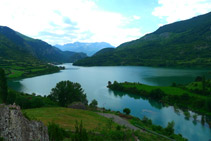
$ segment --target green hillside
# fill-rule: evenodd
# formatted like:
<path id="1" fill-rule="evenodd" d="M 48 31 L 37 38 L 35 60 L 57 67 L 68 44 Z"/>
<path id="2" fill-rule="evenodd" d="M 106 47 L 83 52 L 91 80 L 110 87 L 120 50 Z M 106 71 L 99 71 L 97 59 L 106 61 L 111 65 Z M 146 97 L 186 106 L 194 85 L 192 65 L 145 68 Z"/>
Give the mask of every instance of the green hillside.
<path id="1" fill-rule="evenodd" d="M 56 63 L 73 62 L 86 56 L 85 54 L 81 53 L 68 52 L 64 52 L 40 40 L 33 39 L 15 31 L 7 27 L 0 26 L 0 68 L 4 68 L 9 78 L 30 77 L 32 76 L 44 74 L 57 72 L 60 70 L 58 67 L 48 64 L 49 63 Z"/>
<path id="2" fill-rule="evenodd" d="M 40 60 L 48 62 L 60 63 L 67 62 L 73 62 L 84 57 L 86 57 L 86 55 L 82 53 L 78 53 L 67 51 L 64 52 L 55 47 L 52 46 L 45 42 L 41 40 L 31 38 L 21 34 L 7 27 L 1 26 L 0 27 L 0 42 L 5 46 L 1 47 L 3 51 L 5 50 L 9 50 L 10 52 L 5 54 L 1 54 L 1 57 L 6 57 L 4 56 L 10 55 L 11 56 L 15 54 L 20 56 L 21 54 L 18 52 L 22 52 L 27 53 L 31 55 Z M 6 44 L 4 40 L 8 40 Z"/>
<path id="3" fill-rule="evenodd" d="M 152 141 L 152 140 L 165 141 L 170 140 L 165 137 L 162 136 L 164 135 L 179 141 L 183 141 L 187 140 L 185 139 L 180 135 L 172 133 L 171 135 L 165 135 L 166 131 L 164 131 L 168 128 L 162 128 L 162 127 L 146 123 L 145 122 L 146 118 L 142 120 L 136 118 L 131 116 L 128 116 L 130 120 L 131 123 L 134 124 L 141 126 L 143 128 L 147 129 L 147 131 L 132 131 L 128 130 L 123 126 L 119 125 L 112 120 L 110 120 L 98 114 L 98 112 L 94 111 L 75 109 L 60 107 L 50 107 L 46 108 L 39 108 L 23 110 L 23 112 L 28 118 L 33 119 L 40 120 L 46 125 L 53 121 L 54 122 L 67 131 L 72 131 L 74 132 L 76 124 L 76 121 L 81 121 L 83 122 L 83 126 L 87 131 L 89 140 L 104 141 L 108 141 L 107 140 L 111 141 L 122 140 L 137 140 L 137 139 L 141 140 Z M 155 127 L 159 127 L 159 131 L 155 131 L 159 133 L 160 134 L 148 132 L 152 130 L 151 128 L 155 129 Z M 72 140 L 69 138 L 65 140 Z M 129 120 L 127 119 L 125 118 L 125 120 Z M 123 117 L 123 114 L 119 114 L 122 115 Z M 149 119 L 146 120 L 150 121 Z"/>
<path id="4" fill-rule="evenodd" d="M 103 53 L 97 53 L 92 57 L 86 58 L 78 61 L 74 63 L 74 65 L 85 66 L 102 66 L 125 65 L 150 66 L 162 66 L 169 67 L 173 66 L 186 67 L 211 67 L 211 12 L 204 15 L 199 16 L 188 20 L 177 22 L 163 26 L 154 32 L 150 34 L 148 34 L 141 38 L 133 41 L 121 44 L 120 46 L 113 50 L 110 50 Z"/>

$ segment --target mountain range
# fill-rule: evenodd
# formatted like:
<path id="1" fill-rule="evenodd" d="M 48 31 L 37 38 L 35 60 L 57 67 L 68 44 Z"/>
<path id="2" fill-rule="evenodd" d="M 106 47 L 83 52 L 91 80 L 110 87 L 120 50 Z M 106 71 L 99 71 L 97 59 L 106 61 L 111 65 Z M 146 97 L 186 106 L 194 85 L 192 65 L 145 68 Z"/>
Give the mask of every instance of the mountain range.
<path id="1" fill-rule="evenodd" d="M 81 52 L 85 53 L 89 56 L 91 56 L 100 50 L 107 47 L 113 47 L 111 48 L 115 47 L 109 44 L 110 43 L 102 42 L 87 43 L 79 42 L 73 42 L 75 43 L 70 43 L 62 45 L 56 45 L 54 46 L 62 50 L 63 51 L 71 51 L 80 53 Z"/>
<path id="2" fill-rule="evenodd" d="M 183 67 L 211 67 L 211 11 L 209 13 L 202 15 L 186 20 L 177 22 L 170 24 L 165 25 L 159 28 L 159 29 L 136 40 L 124 43 L 114 49 L 103 49 L 91 57 L 86 58 L 78 61 L 74 63 L 74 65 L 85 66 L 104 66 L 125 65 L 148 66 L 153 66 L 176 67 L 174 66 Z"/>
<path id="3" fill-rule="evenodd" d="M 54 63 L 54 64 L 61 63 L 68 63 L 73 62 L 79 59 L 86 57 L 86 54 L 82 53 L 78 53 L 67 51 L 62 51 L 59 49 L 50 45 L 47 43 L 41 40 L 31 38 L 24 35 L 11 29 L 11 28 L 3 26 L 0 26 L 0 68 L 4 68 L 8 77 L 11 78 L 29 77 L 43 74 L 47 74 L 57 72 L 62 69 L 51 64 Z"/>
<path id="4" fill-rule="evenodd" d="M 0 56 L 1 58 L 20 59 L 24 56 L 33 56 L 33 57 L 46 62 L 52 62 L 61 63 L 68 62 L 72 62 L 87 56 L 83 53 L 78 53 L 67 51 L 62 51 L 59 49 L 50 45 L 47 43 L 41 40 L 31 38 L 24 35 L 9 28 L 10 27 L 0 26 Z"/>

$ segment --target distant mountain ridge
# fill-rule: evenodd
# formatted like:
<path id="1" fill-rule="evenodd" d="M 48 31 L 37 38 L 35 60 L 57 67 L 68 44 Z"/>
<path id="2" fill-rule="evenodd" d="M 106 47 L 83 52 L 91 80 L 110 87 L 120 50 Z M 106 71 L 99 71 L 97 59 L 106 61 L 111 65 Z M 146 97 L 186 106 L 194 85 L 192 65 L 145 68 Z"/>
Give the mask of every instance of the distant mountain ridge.
<path id="1" fill-rule="evenodd" d="M 78 53 L 66 51 L 64 52 L 55 47 L 54 47 L 43 41 L 31 38 L 24 35 L 9 28 L 4 26 L 0 26 L 0 68 L 2 68 L 5 70 L 7 77 L 12 79 L 15 78 L 23 78 L 35 76 L 52 73 L 59 72 L 61 68 L 58 67 L 51 64 L 64 63 L 70 63 L 75 61 L 84 57 L 86 57 L 86 54 L 82 53 Z"/>
<path id="2" fill-rule="evenodd" d="M 31 38 L 21 34 L 13 30 L 8 27 L 2 26 L 0 26 L 0 38 L 3 40 L 0 40 L 0 45 L 1 45 L 0 49 L 1 53 L 0 52 L 0 57 L 5 57 L 7 56 L 11 58 L 18 59 L 13 56 L 15 53 L 17 57 L 19 53 L 20 55 L 20 59 L 22 55 L 20 54 L 24 54 L 28 56 L 31 55 L 39 60 L 50 62 L 62 63 L 67 62 L 72 62 L 87 56 L 83 53 L 78 53 L 67 51 L 64 52 L 55 47 L 52 46 L 45 42 L 41 40 Z M 8 43 L 3 43 L 6 41 Z"/>
<path id="3" fill-rule="evenodd" d="M 113 50 L 98 54 L 98 53 L 92 57 L 86 58 L 81 60 L 74 63 L 74 65 L 91 66 L 101 66 L 124 65 L 151 66 L 163 66 L 167 67 L 172 66 L 187 67 L 211 67 L 211 11 L 209 13 L 202 15 L 186 20 L 177 22 L 163 26 L 154 32 L 144 36 L 139 39 L 121 44 L 121 45 Z"/>
<path id="4" fill-rule="evenodd" d="M 110 43 L 102 42 L 87 43 L 79 42 L 73 42 L 75 43 L 70 43 L 62 45 L 56 45 L 54 46 L 64 51 L 71 51 L 80 53 L 81 52 L 85 53 L 89 56 L 91 56 L 100 50 L 104 48 L 111 47 L 109 48 L 113 47 L 111 48 L 115 47 L 109 44 Z"/>

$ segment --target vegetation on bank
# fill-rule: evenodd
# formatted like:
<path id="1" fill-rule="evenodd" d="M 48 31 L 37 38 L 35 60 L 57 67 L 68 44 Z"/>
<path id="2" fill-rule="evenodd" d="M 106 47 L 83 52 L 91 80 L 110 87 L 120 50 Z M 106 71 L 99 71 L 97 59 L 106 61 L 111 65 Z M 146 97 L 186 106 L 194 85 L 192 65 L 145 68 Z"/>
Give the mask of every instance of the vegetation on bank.
<path id="1" fill-rule="evenodd" d="M 39 62 L 36 60 L 26 61 L 25 63 L 11 60 L 0 60 L 0 68 L 2 68 L 4 69 L 6 74 L 9 79 L 18 79 L 23 78 L 30 77 L 47 74 L 58 72 L 62 69 L 65 69 L 62 67 L 58 67 L 53 65 L 40 62 Z"/>
<path id="2" fill-rule="evenodd" d="M 120 91 L 134 94 L 139 95 L 145 98 L 148 98 L 156 100 L 164 104 L 166 104 L 174 106 L 178 108 L 178 107 L 185 110 L 191 110 L 200 113 L 208 115 L 211 115 L 211 96 L 210 89 L 211 81 L 209 80 L 202 80 L 204 81 L 200 81 L 194 82 L 184 86 L 180 85 L 167 86 L 163 87 L 159 86 L 151 86 L 143 84 L 137 83 L 128 83 L 130 82 L 119 83 L 115 81 L 112 85 L 110 81 L 108 86 L 110 89 Z"/>
<path id="3" fill-rule="evenodd" d="M 81 102 L 86 105 L 88 104 L 88 101 L 85 94 L 83 89 L 82 89 L 80 84 L 79 83 L 75 83 L 68 81 L 62 81 L 58 83 L 57 83 L 55 88 L 53 88 L 50 94 L 49 96 L 48 94 L 48 98 L 55 102 L 58 102 L 59 105 L 63 107 L 67 107 L 70 104 L 74 102 Z"/>
<path id="4" fill-rule="evenodd" d="M 183 138 L 181 134 L 175 134 L 174 131 L 174 121 L 168 123 L 168 125 L 164 128 L 159 125 L 156 125 L 152 124 L 152 120 L 147 118 L 148 117 L 143 117 L 142 119 L 136 118 L 134 118 L 130 119 L 130 122 L 135 126 L 141 128 L 145 131 L 153 133 L 154 131 L 156 135 L 157 134 L 160 134 L 162 137 L 163 135 L 168 137 L 168 138 L 180 141 L 185 141 L 188 139 Z"/>
<path id="5" fill-rule="evenodd" d="M 94 111 L 100 112 L 97 107 L 98 102 L 94 99 L 88 106 L 88 102 L 81 86 L 77 83 L 73 83 L 69 81 L 63 81 L 57 84 L 56 88 L 53 88 L 51 93 L 48 97 L 36 96 L 36 94 L 29 95 L 29 94 L 18 92 L 7 88 L 6 77 L 3 69 L 0 69 L 0 77 L 1 75 L 0 84 L 0 103 L 12 104 L 15 103 L 20 106 L 23 110 L 23 114 L 27 119 L 32 120 L 39 120 L 43 122 L 48 128 L 50 140 L 58 141 L 63 140 L 113 140 L 136 140 L 138 137 L 139 139 L 152 140 L 158 139 L 162 141 L 168 140 L 155 134 L 147 133 L 149 132 L 134 131 L 130 130 L 123 126 L 118 125 L 111 120 L 113 119 L 108 119 L 98 114 Z M 67 105 L 77 101 L 84 103 L 88 108 L 90 110 L 82 110 L 76 109 L 66 108 Z M 131 110 L 127 108 L 124 110 L 128 117 Z M 179 138 L 183 140 L 184 139 L 180 136 L 175 135 L 175 139 Z M 59 105 L 65 107 L 58 107 Z M 79 123 L 75 121 L 82 121 Z"/>
<path id="6" fill-rule="evenodd" d="M 192 67 L 207 68 L 207 67 L 211 68 L 211 49 L 210 38 L 211 30 L 210 32 L 211 16 L 211 12 L 188 20 L 172 23 L 173 24 L 164 25 L 154 32 L 146 35 L 139 39 L 124 43 L 114 49 L 105 49 L 100 51 L 91 57 L 85 58 L 74 63 L 74 65 L 85 66 L 146 66 L 169 67 L 184 67 L 188 68 Z"/>
<path id="7" fill-rule="evenodd" d="M 30 118 L 39 120 L 43 122 L 44 122 L 44 124 L 49 126 L 49 122 L 55 124 L 69 133 L 69 136 L 66 136 L 66 138 L 76 138 L 79 133 L 84 134 L 87 134 L 82 136 L 87 136 L 88 140 L 135 140 L 135 138 L 138 138 L 144 140 L 158 140 L 162 141 L 169 140 L 158 135 L 152 134 L 148 132 L 136 131 L 132 131 L 122 126 L 118 125 L 111 120 L 99 115 L 96 112 L 87 110 L 74 109 L 62 107 L 48 107 L 50 108 L 45 108 L 27 109 L 23 111 L 30 117 Z M 163 132 L 158 132 L 159 133 L 169 137 L 176 140 L 186 140 L 180 135 L 178 135 L 174 134 L 173 127 L 166 126 L 168 127 L 164 128 L 155 126 L 157 125 L 150 124 L 146 121 L 145 123 L 146 117 L 144 119 L 140 120 L 137 118 L 130 116 L 126 115 L 123 117 L 129 117 L 128 119 L 134 124 L 139 125 L 147 129 L 157 132 L 159 129 Z M 78 130 L 81 126 L 84 128 L 80 131 L 85 130 L 83 133 Z M 77 124 L 76 125 L 76 121 L 82 121 L 82 124 L 81 122 Z M 156 127 L 157 131 L 154 130 L 154 127 Z M 123 115 L 122 113 L 121 116 Z M 152 129 L 153 126 L 153 130 Z"/>

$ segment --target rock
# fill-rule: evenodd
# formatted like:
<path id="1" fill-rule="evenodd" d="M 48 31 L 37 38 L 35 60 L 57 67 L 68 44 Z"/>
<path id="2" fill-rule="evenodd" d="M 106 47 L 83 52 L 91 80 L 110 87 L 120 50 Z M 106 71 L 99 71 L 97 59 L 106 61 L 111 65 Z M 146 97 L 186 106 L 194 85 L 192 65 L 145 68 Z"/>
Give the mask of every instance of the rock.
<path id="1" fill-rule="evenodd" d="M 85 110 L 86 109 L 86 105 L 81 102 L 74 102 L 66 107 L 76 109 L 81 109 Z"/>
<path id="2" fill-rule="evenodd" d="M 13 105 L 8 105 L 8 106 L 1 104 L 0 107 L 0 137 L 2 137 L 7 141 L 32 141 L 36 140 L 41 141 L 49 141 L 48 130 L 47 128 L 42 122 L 38 121 L 30 121 L 26 118 L 23 115 L 21 111 L 19 106 Z"/>

